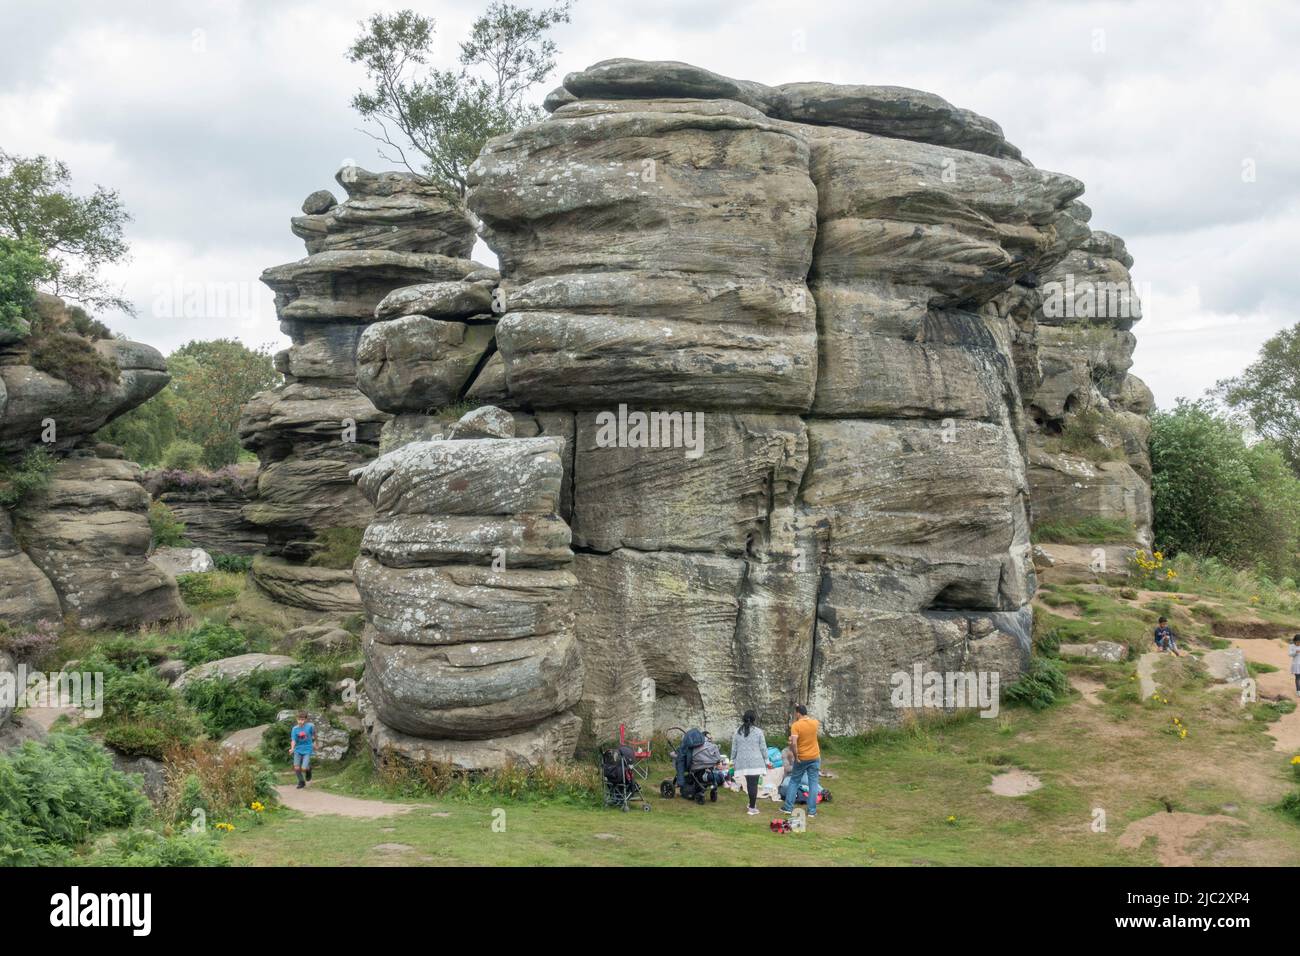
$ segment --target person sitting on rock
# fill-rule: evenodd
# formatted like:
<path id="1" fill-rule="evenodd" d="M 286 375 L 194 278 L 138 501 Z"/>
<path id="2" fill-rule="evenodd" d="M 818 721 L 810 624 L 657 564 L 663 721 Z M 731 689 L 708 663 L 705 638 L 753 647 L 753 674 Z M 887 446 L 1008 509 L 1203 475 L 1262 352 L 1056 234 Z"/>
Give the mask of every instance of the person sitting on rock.
<path id="1" fill-rule="evenodd" d="M 1154 643 L 1162 650 L 1173 653 L 1176 657 L 1181 655 L 1177 648 L 1175 633 L 1169 625 L 1166 617 L 1161 616 L 1154 632 Z"/>
<path id="2" fill-rule="evenodd" d="M 314 749 L 315 726 L 308 721 L 307 711 L 298 711 L 296 724 L 291 730 L 291 742 L 290 751 L 293 761 L 298 789 L 303 789 L 312 778 L 311 761 Z"/>

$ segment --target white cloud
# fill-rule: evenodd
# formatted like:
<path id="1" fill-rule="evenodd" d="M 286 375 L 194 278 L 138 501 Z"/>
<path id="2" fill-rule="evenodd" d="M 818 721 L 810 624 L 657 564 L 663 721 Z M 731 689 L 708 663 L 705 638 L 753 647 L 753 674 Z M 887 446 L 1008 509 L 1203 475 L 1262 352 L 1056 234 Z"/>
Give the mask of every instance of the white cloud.
<path id="1" fill-rule="evenodd" d="M 1300 9 L 1282 0 L 1235 4 L 1216 0 L 1052 3 L 824 0 L 820 2 L 669 0 L 635 5 L 578 0 L 573 23 L 559 30 L 560 74 L 614 56 L 687 60 L 729 75 L 773 83 L 812 79 L 917 86 L 994 118 L 1037 165 L 1075 175 L 1086 183 L 1095 226 L 1124 236 L 1136 260 L 1135 280 L 1150 287 L 1135 366 L 1165 406 L 1242 369 L 1266 336 L 1299 320 L 1300 128 L 1292 119 L 1300 94 Z M 363 77 L 342 57 L 359 21 L 376 10 L 412 5 L 408 0 L 176 0 L 172 2 L 70 0 L 46 5 L 0 0 L 8 36 L 0 73 L 0 146 L 18 154 L 49 153 L 68 161 L 81 188 L 98 182 L 119 189 L 132 213 L 133 261 L 112 275 L 141 307 L 140 318 L 108 317 L 114 326 L 167 349 L 196 336 L 233 333 L 252 345 L 282 340 L 271 312 L 223 322 L 154 315 L 154 289 L 169 283 L 255 283 L 261 269 L 305 254 L 287 224 L 304 195 L 325 185 L 345 158 L 383 169 L 347 102 Z M 436 18 L 448 60 L 479 5 L 442 1 L 417 5 Z M 1242 162 L 1255 162 L 1256 182 L 1242 182 Z"/>

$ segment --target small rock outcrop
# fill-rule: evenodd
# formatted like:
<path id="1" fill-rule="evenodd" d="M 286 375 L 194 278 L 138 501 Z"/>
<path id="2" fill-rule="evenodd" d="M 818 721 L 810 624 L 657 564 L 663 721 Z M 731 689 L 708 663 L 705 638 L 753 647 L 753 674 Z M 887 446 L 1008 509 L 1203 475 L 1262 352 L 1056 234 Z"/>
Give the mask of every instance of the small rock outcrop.
<path id="1" fill-rule="evenodd" d="M 358 390 L 358 345 L 378 306 L 395 288 L 457 280 L 482 268 L 467 260 L 474 234 L 464 215 L 410 173 L 372 173 L 349 165 L 336 176 L 348 197 L 341 203 L 325 190 L 310 195 L 292 226 L 311 254 L 305 259 L 266 270 L 261 279 L 274 290 L 281 329 L 294 343 L 275 360 L 286 381 L 282 387 L 256 395 L 243 409 L 240 426 L 241 442 L 259 456 L 256 497 L 242 508 L 243 518 L 265 534 L 267 543 L 251 569 L 252 588 L 241 601 L 240 613 L 254 613 L 253 603 L 266 600 L 301 620 L 360 612 L 360 600 L 347 567 L 320 567 L 311 559 L 322 550 L 321 533 L 350 528 L 358 536 L 371 517 L 370 507 L 349 481 L 347 472 L 370 461 L 377 453 L 381 425 L 390 418 Z"/>
<path id="2" fill-rule="evenodd" d="M 19 469 L 33 449 L 48 457 L 48 481 L 7 509 L 0 506 L 0 621 L 17 627 L 43 620 L 63 621 L 82 628 L 129 627 L 177 618 L 185 614 L 173 576 L 146 560 L 151 535 L 147 517 L 149 496 L 142 485 L 139 467 L 123 459 L 119 449 L 95 442 L 94 432 L 116 417 L 145 402 L 170 380 L 161 354 L 149 346 L 121 339 L 99 339 L 89 345 L 112 372 L 112 378 L 91 387 L 75 385 L 32 364 L 31 340 L 14 336 L 0 345 L 0 465 Z M 46 324 L 71 323 L 69 309 L 56 297 L 40 294 L 35 305 Z"/>
<path id="3" fill-rule="evenodd" d="M 251 504 L 256 494 L 256 464 L 249 463 L 228 466 L 210 474 L 160 470 L 145 473 L 144 482 L 154 499 L 167 505 L 174 517 L 185 525 L 185 538 L 193 545 L 215 555 L 255 555 L 267 546 L 267 534 L 243 517 L 243 509 Z"/>

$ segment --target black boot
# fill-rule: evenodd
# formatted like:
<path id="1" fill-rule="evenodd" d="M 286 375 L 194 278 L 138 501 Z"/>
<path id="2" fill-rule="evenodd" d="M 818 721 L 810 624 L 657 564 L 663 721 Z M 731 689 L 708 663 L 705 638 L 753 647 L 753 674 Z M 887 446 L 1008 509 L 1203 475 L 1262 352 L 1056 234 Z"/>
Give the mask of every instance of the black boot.
<path id="1" fill-rule="evenodd" d="M 308 783 L 312 781 L 312 769 L 308 768 L 305 773 L 305 778 Z"/>
<path id="2" fill-rule="evenodd" d="M 303 774 L 301 771 L 294 771 L 297 779 L 297 789 L 303 789 L 305 786 Z"/>

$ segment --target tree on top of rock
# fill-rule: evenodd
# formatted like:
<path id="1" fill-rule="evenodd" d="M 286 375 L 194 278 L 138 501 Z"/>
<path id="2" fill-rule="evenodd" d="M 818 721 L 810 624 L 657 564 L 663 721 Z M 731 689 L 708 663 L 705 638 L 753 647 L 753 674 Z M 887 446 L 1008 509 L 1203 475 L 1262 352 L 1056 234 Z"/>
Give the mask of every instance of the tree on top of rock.
<path id="1" fill-rule="evenodd" d="M 409 10 L 371 16 L 347 53 L 348 60 L 364 65 L 371 87 L 354 95 L 351 105 L 379 130 L 367 133 L 382 144 L 380 154 L 440 186 L 449 200 L 464 206 L 469 168 L 488 139 L 540 119 L 541 109 L 524 99 L 528 91 L 544 80 L 554 69 L 557 46 L 547 35 L 555 25 L 569 22 L 570 0 L 537 12 L 496 0 L 473 22 L 468 39 L 460 44 L 459 70 L 445 70 L 429 66 L 434 53 L 435 21 Z"/>
<path id="2" fill-rule="evenodd" d="M 122 231 L 130 219 L 116 191 L 97 186 L 89 196 L 76 196 L 71 189 L 71 177 L 67 164 L 42 155 L 30 158 L 14 156 L 0 149 L 0 236 L 28 244 L 53 264 L 48 274 L 38 277 L 38 288 L 91 308 L 111 307 L 134 315 L 134 307 L 99 278 L 99 270 L 106 265 L 126 261 L 128 250 Z"/>

